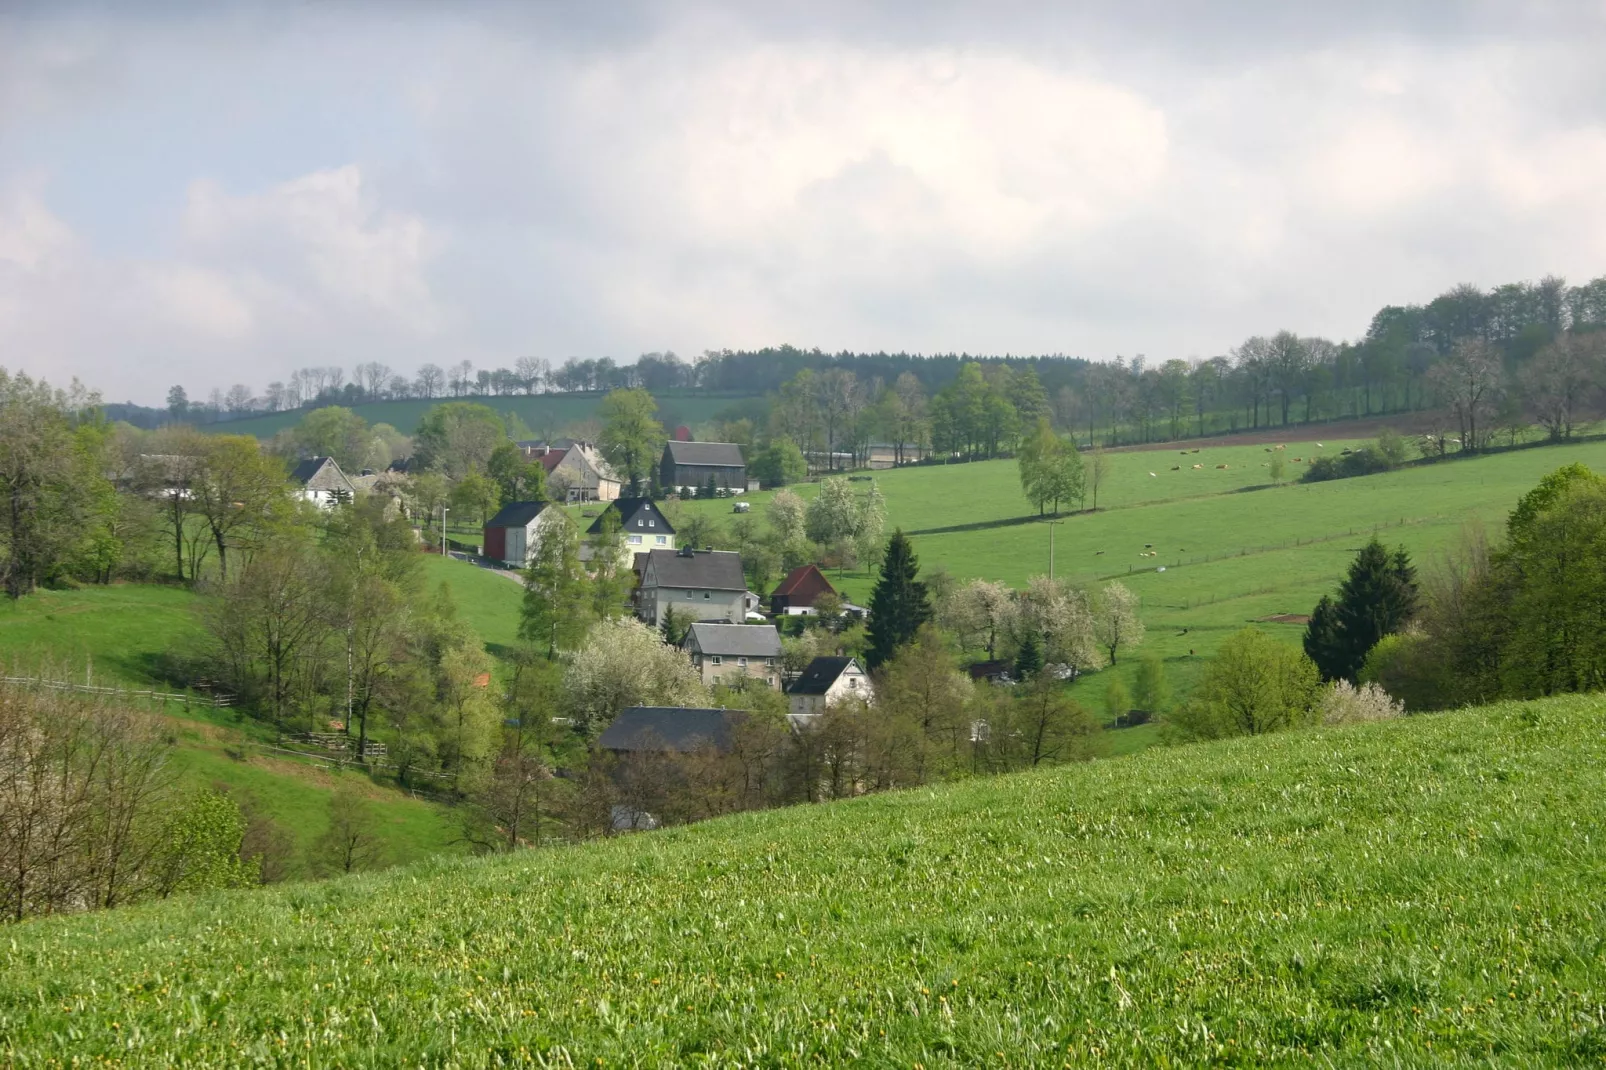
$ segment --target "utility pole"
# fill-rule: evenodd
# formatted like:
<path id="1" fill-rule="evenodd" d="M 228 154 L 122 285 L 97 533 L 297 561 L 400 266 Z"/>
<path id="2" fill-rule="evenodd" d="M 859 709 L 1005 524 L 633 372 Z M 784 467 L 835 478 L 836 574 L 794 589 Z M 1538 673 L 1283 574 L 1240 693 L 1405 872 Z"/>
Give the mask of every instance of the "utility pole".
<path id="1" fill-rule="evenodd" d="M 443 558 L 447 557 L 446 515 L 449 511 L 449 508 L 443 505 L 441 508 L 441 554 Z"/>
<path id="2" fill-rule="evenodd" d="M 1048 573 L 1051 583 L 1054 578 L 1055 564 L 1054 529 L 1065 522 L 1062 520 L 1053 520 L 1046 522 L 1049 529 L 1049 571 Z"/>

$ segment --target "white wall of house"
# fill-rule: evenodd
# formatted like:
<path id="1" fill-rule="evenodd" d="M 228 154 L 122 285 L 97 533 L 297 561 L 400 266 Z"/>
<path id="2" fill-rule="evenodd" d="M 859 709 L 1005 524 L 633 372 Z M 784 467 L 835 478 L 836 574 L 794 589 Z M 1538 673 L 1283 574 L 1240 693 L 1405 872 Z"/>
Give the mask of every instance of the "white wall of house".
<path id="1" fill-rule="evenodd" d="M 839 676 L 826 693 L 819 695 L 789 694 L 789 713 L 796 715 L 816 715 L 824 713 L 831 705 L 848 697 L 857 697 L 868 703 L 875 701 L 870 677 L 855 662 Z"/>

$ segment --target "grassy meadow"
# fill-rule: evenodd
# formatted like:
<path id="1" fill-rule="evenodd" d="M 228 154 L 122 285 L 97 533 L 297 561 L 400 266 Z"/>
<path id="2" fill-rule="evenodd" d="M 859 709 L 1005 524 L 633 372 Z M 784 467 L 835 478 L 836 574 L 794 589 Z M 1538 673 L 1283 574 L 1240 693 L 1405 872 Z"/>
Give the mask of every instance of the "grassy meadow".
<path id="1" fill-rule="evenodd" d="M 1053 526 L 1055 575 L 1090 583 L 1120 578 L 1142 596 L 1148 634 L 1145 646 L 1166 658 L 1173 680 L 1184 688 L 1223 639 L 1243 626 L 1275 615 L 1308 614 L 1320 596 L 1335 587 L 1356 551 L 1374 531 L 1390 546 L 1404 545 L 1423 569 L 1458 542 L 1467 524 L 1483 524 L 1496 533 L 1516 501 L 1544 475 L 1574 460 L 1606 471 L 1606 441 L 1553 445 L 1405 468 L 1384 474 L 1313 484 L 1295 482 L 1311 456 L 1357 444 L 1344 440 L 1298 441 L 1268 436 L 1262 445 L 1110 452 L 1098 510 L 1065 515 Z M 940 567 L 958 579 L 982 577 L 1019 585 L 1049 569 L 1049 523 L 1036 517 L 1021 491 L 1015 461 L 1004 460 L 874 473 L 887 502 L 888 525 L 911 533 L 924 571 Z M 852 600 L 864 604 L 875 578 L 865 571 L 829 574 Z M 1270 485 L 1266 448 L 1282 441 L 1288 463 L 1282 484 Z M 730 500 L 680 503 L 683 511 L 706 511 L 728 526 L 732 518 Z M 1107 678 L 1093 673 L 1075 686 L 1084 703 L 1098 707 Z M 1265 628 L 1295 643 L 1303 633 L 1301 625 L 1266 623 Z M 769 492 L 751 497 L 759 515 Z M 807 499 L 816 485 L 793 488 Z M 1143 557 L 1151 543 L 1157 557 Z"/>
<path id="2" fill-rule="evenodd" d="M 1599 698 L 1582 696 L 1146 752 L 1141 756 L 712 821 L 701 825 L 491 860 L 442 861 L 319 885 L 222 894 L 14 926 L 0 943 L 0 1061 L 22 1068 L 107 1060 L 134 1065 L 795 1065 L 1300 1064 L 1584 1065 L 1606 1058 L 1606 960 L 1601 939 L 1606 846 L 1588 818 L 1606 807 L 1606 710 Z"/>

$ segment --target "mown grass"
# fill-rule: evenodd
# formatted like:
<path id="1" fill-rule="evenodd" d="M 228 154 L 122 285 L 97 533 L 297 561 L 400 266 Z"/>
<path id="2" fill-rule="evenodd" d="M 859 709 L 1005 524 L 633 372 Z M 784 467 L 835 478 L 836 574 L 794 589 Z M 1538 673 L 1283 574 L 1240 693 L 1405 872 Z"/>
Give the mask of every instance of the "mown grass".
<path id="1" fill-rule="evenodd" d="M 388 874 L 250 893 L 231 893 L 14 927 L 0 943 L 0 1054 L 17 1067 L 110 1059 L 137 1065 L 794 1065 L 861 1061 L 874 1065 L 1220 1064 L 1578 1065 L 1606 1058 L 1606 945 L 1601 940 L 1606 849 L 1596 826 L 1606 800 L 1606 736 L 1599 697 L 1570 698 L 1150 752 L 1132 758 L 711 822 L 703 825 L 488 861 L 439 861 Z"/>

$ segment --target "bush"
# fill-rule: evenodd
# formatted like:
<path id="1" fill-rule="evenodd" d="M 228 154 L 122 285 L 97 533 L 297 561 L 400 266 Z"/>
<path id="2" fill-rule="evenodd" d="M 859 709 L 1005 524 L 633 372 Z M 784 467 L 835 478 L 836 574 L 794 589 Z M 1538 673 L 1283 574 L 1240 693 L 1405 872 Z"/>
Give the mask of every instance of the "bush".
<path id="1" fill-rule="evenodd" d="M 1377 447 L 1362 447 L 1346 455 L 1318 457 L 1314 460 L 1301 478 L 1302 482 L 1310 483 L 1379 473 L 1387 471 L 1394 467 Z"/>
<path id="2" fill-rule="evenodd" d="M 1312 723 L 1317 717 L 1322 687 L 1316 666 L 1304 653 L 1252 627 L 1241 630 L 1224 643 L 1216 659 L 1209 664 L 1196 690 L 1167 721 L 1171 734 L 1187 739 L 1210 739 L 1270 732 Z"/>
<path id="3" fill-rule="evenodd" d="M 1391 719 L 1404 715 L 1404 705 L 1391 698 L 1385 690 L 1375 683 L 1366 683 L 1357 688 L 1347 680 L 1339 679 L 1323 693 L 1321 701 L 1321 720 L 1323 724 L 1332 725 Z"/>

